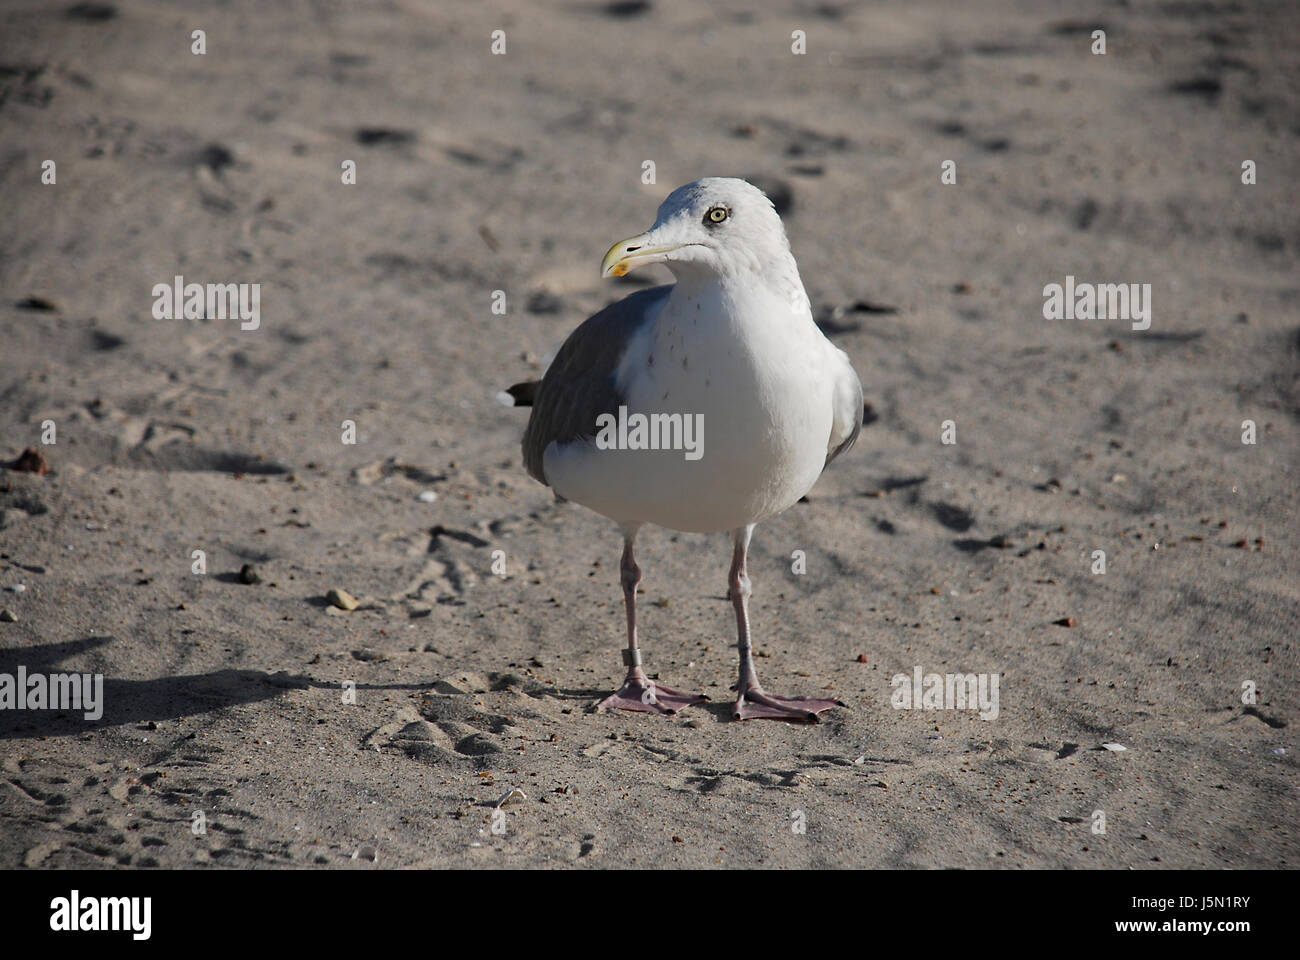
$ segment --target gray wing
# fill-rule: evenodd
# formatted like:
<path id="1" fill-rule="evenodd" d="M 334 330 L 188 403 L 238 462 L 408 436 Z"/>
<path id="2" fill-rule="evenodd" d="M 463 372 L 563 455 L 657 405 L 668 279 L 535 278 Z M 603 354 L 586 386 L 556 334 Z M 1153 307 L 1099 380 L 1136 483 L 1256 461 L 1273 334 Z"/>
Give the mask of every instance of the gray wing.
<path id="1" fill-rule="evenodd" d="M 836 349 L 844 362 L 836 380 L 834 399 L 836 410 L 828 452 L 824 467 L 837 457 L 852 447 L 861 431 L 864 413 L 863 393 L 860 381 L 846 355 Z"/>
<path id="2" fill-rule="evenodd" d="M 544 452 L 552 442 L 561 443 L 595 436 L 597 417 L 603 413 L 617 414 L 618 407 L 625 402 L 616 385 L 615 375 L 629 342 L 656 311 L 673 286 L 665 285 L 634 293 L 594 314 L 573 331 L 561 347 L 538 387 L 522 443 L 524 463 L 529 475 L 549 486 L 543 470 Z"/>

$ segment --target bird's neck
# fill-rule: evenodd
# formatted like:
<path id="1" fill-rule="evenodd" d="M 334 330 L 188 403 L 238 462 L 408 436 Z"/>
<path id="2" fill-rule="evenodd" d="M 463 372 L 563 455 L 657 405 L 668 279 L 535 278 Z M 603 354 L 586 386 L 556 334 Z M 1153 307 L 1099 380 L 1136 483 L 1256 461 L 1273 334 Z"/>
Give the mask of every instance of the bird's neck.
<path id="1" fill-rule="evenodd" d="M 784 302 L 794 316 L 811 319 L 811 305 L 792 254 L 786 253 L 760 267 L 756 264 L 736 264 L 733 269 L 719 271 L 687 264 L 672 264 L 677 281 L 673 296 L 692 301 L 718 301 L 738 308 L 758 300 L 769 310 L 774 302 Z"/>

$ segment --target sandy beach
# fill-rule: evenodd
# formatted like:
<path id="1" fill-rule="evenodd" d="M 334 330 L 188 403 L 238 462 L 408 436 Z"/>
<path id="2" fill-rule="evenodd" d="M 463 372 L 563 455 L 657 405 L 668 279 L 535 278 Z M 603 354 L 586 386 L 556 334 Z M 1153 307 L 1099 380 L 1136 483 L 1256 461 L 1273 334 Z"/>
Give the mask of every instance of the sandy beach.
<path id="1" fill-rule="evenodd" d="M 1289 3 L 770 3 L 713 8 L 670 0 L 612 3 L 54 3 L 19 0 L 0 19 L 0 567 L 0 675 L 102 677 L 101 717 L 79 709 L 0 709 L 0 868 L 1295 868 L 1300 862 L 1296 721 L 1300 714 L 1300 255 L 1300 9 Z M 798 505 L 757 528 L 750 557 L 758 670 L 774 692 L 842 699 L 816 726 L 730 719 L 737 642 L 726 587 L 728 537 L 645 529 L 639 538 L 641 642 L 649 674 L 712 699 L 673 717 L 591 711 L 623 678 L 618 528 L 528 477 L 519 450 L 528 412 L 501 401 L 510 384 L 538 378 L 571 329 L 613 300 L 671 277 L 662 266 L 603 281 L 597 268 L 608 245 L 647 228 L 670 190 L 703 176 L 748 177 L 776 200 L 818 322 L 860 374 L 866 405 L 863 433 Z M 997 710 L 898 708 L 931 674 L 996 678 Z M 171 294 L 180 283 L 258 285 L 257 316 L 188 317 Z M 1127 285 L 1130 316 L 1044 315 L 1049 285 Z"/>

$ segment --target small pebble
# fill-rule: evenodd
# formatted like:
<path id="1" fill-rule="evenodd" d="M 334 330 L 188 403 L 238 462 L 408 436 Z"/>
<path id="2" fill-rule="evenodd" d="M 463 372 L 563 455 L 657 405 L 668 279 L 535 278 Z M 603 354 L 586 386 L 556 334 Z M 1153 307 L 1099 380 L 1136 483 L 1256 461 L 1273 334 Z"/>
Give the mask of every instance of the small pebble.
<path id="1" fill-rule="evenodd" d="M 437 495 L 433 490 L 427 490 L 418 494 L 417 498 L 420 502 L 427 503 L 432 503 L 436 501 Z"/>
<path id="2" fill-rule="evenodd" d="M 526 794 L 520 789 L 514 788 L 510 790 L 498 800 L 495 806 L 499 809 L 513 802 L 522 801 L 527 799 Z"/>
<path id="3" fill-rule="evenodd" d="M 261 582 L 261 578 L 255 568 L 249 564 L 244 564 L 241 568 L 238 574 L 238 579 L 240 583 L 251 585 Z"/>
<path id="4" fill-rule="evenodd" d="M 0 622 L 6 622 L 10 623 L 17 622 L 18 618 L 12 611 L 7 608 L 0 610 Z"/>
<path id="5" fill-rule="evenodd" d="M 18 458 L 10 464 L 6 464 L 12 470 L 19 472 L 28 472 L 43 475 L 49 472 L 50 466 L 43 453 L 32 446 L 24 449 Z"/>
<path id="6" fill-rule="evenodd" d="M 358 606 L 358 602 L 351 594 L 344 590 L 337 588 L 331 588 L 327 593 L 325 598 L 331 605 L 340 609 L 348 611 L 356 610 Z"/>

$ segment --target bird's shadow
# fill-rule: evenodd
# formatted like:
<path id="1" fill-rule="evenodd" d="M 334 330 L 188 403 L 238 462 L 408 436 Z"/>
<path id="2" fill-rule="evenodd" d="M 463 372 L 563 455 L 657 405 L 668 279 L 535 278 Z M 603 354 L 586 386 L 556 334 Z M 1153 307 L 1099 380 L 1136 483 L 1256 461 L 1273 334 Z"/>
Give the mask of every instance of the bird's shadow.
<path id="1" fill-rule="evenodd" d="M 226 669 L 205 673 L 133 681 L 104 676 L 99 702 L 103 714 L 94 720 L 85 719 L 86 707 L 67 709 L 0 709 L 0 740 L 17 740 L 77 734 L 126 724 L 171 720 L 276 698 L 286 690 L 319 689 L 342 690 L 342 683 L 324 683 L 305 676 L 245 669 Z M 96 637 L 81 640 L 0 650 L 0 672 L 16 679 L 20 665 L 29 678 L 34 675 L 103 673 L 102 668 L 69 666 L 62 663 L 115 641 L 113 637 Z M 425 684 L 357 684 L 357 689 L 426 689 Z"/>
<path id="2" fill-rule="evenodd" d="M 617 688 L 616 684 L 608 689 L 598 688 L 549 688 L 544 691 L 538 691 L 543 698 L 552 698 L 558 700 L 579 702 L 590 701 L 590 708 L 594 709 L 594 704 L 609 696 Z"/>

